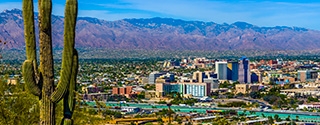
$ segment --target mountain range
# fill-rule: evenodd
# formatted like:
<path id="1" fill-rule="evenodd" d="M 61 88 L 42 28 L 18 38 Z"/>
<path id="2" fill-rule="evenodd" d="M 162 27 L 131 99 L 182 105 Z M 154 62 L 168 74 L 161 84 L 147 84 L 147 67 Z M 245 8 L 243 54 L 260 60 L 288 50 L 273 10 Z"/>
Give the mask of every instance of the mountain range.
<path id="1" fill-rule="evenodd" d="M 76 48 L 118 49 L 135 50 L 133 49 L 156 50 L 305 50 L 320 49 L 320 31 L 296 27 L 279 26 L 273 27 L 260 27 L 244 22 L 237 22 L 230 24 L 218 24 L 213 22 L 191 21 L 186 21 L 178 19 L 166 18 L 132 19 L 125 19 L 114 21 L 109 21 L 86 17 L 78 17 L 76 32 Z M 7 42 L 5 49 L 24 49 L 25 44 L 24 40 L 22 11 L 18 9 L 6 10 L 0 13 L 0 39 Z M 55 48 L 63 48 L 63 17 L 52 15 L 52 30 L 53 44 Z M 38 18 L 36 13 L 35 17 L 36 27 L 38 24 Z"/>

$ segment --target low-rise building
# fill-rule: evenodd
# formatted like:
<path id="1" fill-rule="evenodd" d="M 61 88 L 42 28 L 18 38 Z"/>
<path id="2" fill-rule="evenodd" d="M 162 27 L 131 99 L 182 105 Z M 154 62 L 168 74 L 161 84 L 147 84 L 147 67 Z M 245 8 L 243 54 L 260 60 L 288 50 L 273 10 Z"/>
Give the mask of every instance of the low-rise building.
<path id="1" fill-rule="evenodd" d="M 255 84 L 236 84 L 235 88 L 236 88 L 235 94 L 236 92 L 236 94 L 241 93 L 245 94 L 248 93 L 252 92 L 256 92 L 263 88 L 264 87 L 263 85 Z"/>
<path id="2" fill-rule="evenodd" d="M 236 94 L 241 93 L 245 94 L 246 93 L 247 93 L 249 89 L 249 85 L 247 84 L 237 84 L 235 85 L 236 91 L 235 92 Z"/>
<path id="3" fill-rule="evenodd" d="M 195 97 L 201 97 L 210 95 L 211 87 L 210 83 L 156 83 L 156 91 L 158 92 L 162 92 L 162 96 L 163 96 L 171 92 L 177 92 L 183 94 L 181 95 L 190 94 Z"/>
<path id="4" fill-rule="evenodd" d="M 112 92 L 113 96 L 115 94 L 119 95 L 123 95 L 129 98 L 130 97 L 133 95 L 139 94 L 139 92 L 135 92 L 137 91 L 133 90 L 137 87 L 135 86 L 126 86 L 124 87 L 114 87 L 112 88 Z"/>
<path id="5" fill-rule="evenodd" d="M 10 78 L 7 80 L 7 84 L 10 85 L 16 85 L 18 82 L 18 80 L 13 78 Z"/>

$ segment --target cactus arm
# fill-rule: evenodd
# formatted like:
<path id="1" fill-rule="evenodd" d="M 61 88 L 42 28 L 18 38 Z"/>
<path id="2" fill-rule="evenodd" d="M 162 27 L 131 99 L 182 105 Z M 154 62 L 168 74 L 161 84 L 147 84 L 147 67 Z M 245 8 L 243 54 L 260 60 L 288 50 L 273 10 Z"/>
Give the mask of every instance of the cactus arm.
<path id="1" fill-rule="evenodd" d="M 68 100 L 70 101 L 68 102 L 71 112 L 73 112 L 75 104 L 76 99 L 75 98 L 76 83 L 77 81 L 76 82 L 78 71 L 78 54 L 76 50 L 77 49 L 74 49 L 73 64 L 71 77 L 70 82 Z"/>
<path id="2" fill-rule="evenodd" d="M 34 74 L 35 74 L 34 71 L 33 62 L 29 60 L 26 60 L 23 64 L 22 69 L 22 73 L 24 77 L 26 87 L 29 92 L 35 95 L 40 97 L 41 93 L 41 90 L 40 90 L 39 86 L 36 85 L 36 82 Z"/>
<path id="3" fill-rule="evenodd" d="M 51 100 L 54 102 L 59 102 L 63 97 L 66 93 L 68 89 L 71 76 L 72 65 L 73 61 L 73 55 L 75 40 L 75 33 L 77 14 L 77 9 L 78 3 L 77 5 L 77 0 L 67 0 L 66 3 L 65 13 L 64 34 L 64 47 L 62 57 L 62 66 L 60 74 L 60 80 L 57 87 L 51 96 Z"/>
<path id="4" fill-rule="evenodd" d="M 35 34 L 34 21 L 33 4 L 33 0 L 23 0 L 23 9 L 24 27 L 24 32 L 26 47 L 26 52 L 27 60 L 32 60 L 30 61 L 36 60 L 36 45 Z"/>
<path id="5" fill-rule="evenodd" d="M 41 93 L 38 83 L 38 73 L 36 60 L 36 45 L 35 34 L 34 21 L 34 17 L 33 8 L 34 10 L 33 1 L 31 0 L 23 0 L 23 8 L 24 28 L 24 32 L 26 48 L 26 53 L 27 59 L 23 64 L 23 76 L 26 82 L 26 86 L 28 90 L 29 91 L 33 94 L 40 97 L 40 93 Z"/>
<path id="6" fill-rule="evenodd" d="M 74 110 L 75 104 L 76 99 L 75 99 L 76 81 L 78 69 L 78 55 L 76 50 L 74 49 L 73 63 L 71 79 L 70 80 L 69 89 L 64 97 L 64 101 L 63 99 L 64 105 L 64 117 L 61 123 L 61 124 L 66 125 L 71 125 L 73 124 L 72 115 Z"/>

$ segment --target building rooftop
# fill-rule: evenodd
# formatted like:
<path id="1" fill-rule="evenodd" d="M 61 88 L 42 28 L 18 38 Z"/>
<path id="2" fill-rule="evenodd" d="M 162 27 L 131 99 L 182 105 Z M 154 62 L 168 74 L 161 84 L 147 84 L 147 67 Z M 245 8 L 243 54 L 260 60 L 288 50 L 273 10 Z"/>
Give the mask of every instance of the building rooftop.
<path id="1" fill-rule="evenodd" d="M 243 122 L 240 122 L 246 124 L 247 124 L 259 122 L 268 121 L 268 118 L 262 118 L 264 119 L 251 120 Z"/>
<path id="2" fill-rule="evenodd" d="M 192 120 L 198 121 L 199 120 L 204 120 L 216 118 L 216 116 L 207 116 L 205 117 L 201 117 L 193 118 Z"/>

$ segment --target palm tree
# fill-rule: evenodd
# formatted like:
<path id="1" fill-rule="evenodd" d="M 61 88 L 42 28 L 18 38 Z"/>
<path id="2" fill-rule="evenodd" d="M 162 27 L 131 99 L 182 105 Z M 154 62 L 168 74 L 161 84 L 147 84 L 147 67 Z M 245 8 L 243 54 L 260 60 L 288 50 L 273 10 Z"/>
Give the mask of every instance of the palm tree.
<path id="1" fill-rule="evenodd" d="M 170 107 L 172 104 L 168 103 L 170 104 L 167 104 L 168 108 L 168 112 L 169 124 L 171 124 L 171 115 L 173 112 Z"/>
<path id="2" fill-rule="evenodd" d="M 278 117 L 280 116 L 276 114 L 275 116 L 274 114 L 274 119 L 278 122 L 282 120 Z"/>
<path id="3" fill-rule="evenodd" d="M 273 120 L 272 116 L 268 116 L 268 120 L 269 124 L 273 124 L 274 122 L 274 118 Z"/>
<path id="4" fill-rule="evenodd" d="M 252 115 L 256 113 L 253 111 L 249 111 L 250 115 Z"/>

